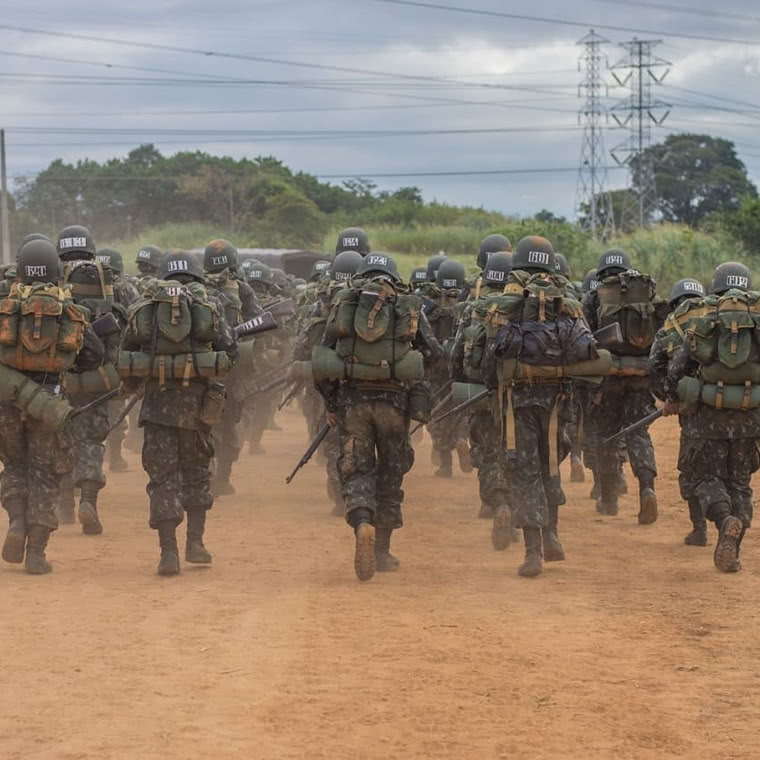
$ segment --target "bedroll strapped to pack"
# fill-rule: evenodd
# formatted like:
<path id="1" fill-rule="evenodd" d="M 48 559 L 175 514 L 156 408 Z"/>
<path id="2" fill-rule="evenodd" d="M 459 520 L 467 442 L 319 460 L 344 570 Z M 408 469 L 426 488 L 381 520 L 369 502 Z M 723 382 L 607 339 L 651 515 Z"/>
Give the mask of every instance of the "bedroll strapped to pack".
<path id="1" fill-rule="evenodd" d="M 730 385 L 722 383 L 703 383 L 697 378 L 686 376 L 680 380 L 677 388 L 679 399 L 684 404 L 691 405 L 700 402 L 717 409 L 748 410 L 760 407 L 760 385 L 753 385 L 751 381 L 747 381 L 744 385 Z"/>
<path id="2" fill-rule="evenodd" d="M 393 365 L 388 363 L 368 364 L 353 361 L 339 355 L 337 351 L 326 346 L 318 345 L 313 348 L 311 365 L 314 381 L 327 380 L 348 380 L 379 381 L 396 380 L 400 382 L 413 382 L 424 378 L 424 365 L 422 353 L 410 349 Z"/>
<path id="3" fill-rule="evenodd" d="M 636 376 L 641 377 L 648 376 L 649 372 L 648 363 L 649 361 L 647 356 L 621 356 L 613 355 L 608 374 L 611 376 Z"/>
<path id="4" fill-rule="evenodd" d="M 635 270 L 630 270 L 621 273 L 609 275 L 602 279 L 597 289 L 599 304 L 597 315 L 599 328 L 619 321 L 623 337 L 623 343 L 618 353 L 624 355 L 647 355 L 657 332 L 657 323 L 655 303 L 656 289 L 654 279 Z"/>
<path id="5" fill-rule="evenodd" d="M 232 364 L 226 352 L 206 351 L 178 354 L 159 354 L 152 358 L 149 353 L 120 351 L 118 361 L 118 372 L 121 378 L 157 378 L 163 386 L 165 380 L 178 380 L 187 381 L 198 378 L 212 379 L 225 377 L 232 368 Z"/>
<path id="6" fill-rule="evenodd" d="M 162 355 L 186 354 L 195 351 L 210 350 L 211 344 L 218 334 L 219 318 L 216 305 L 209 300 L 204 286 L 199 283 L 181 284 L 175 281 L 152 279 L 146 286 L 142 298 L 130 306 L 128 319 L 127 336 L 147 348 L 153 345 L 154 323 L 156 328 L 155 354 Z"/>
<path id="7" fill-rule="evenodd" d="M 70 369 L 83 345 L 88 320 L 86 311 L 72 302 L 69 292 L 51 284 L 24 285 L 20 283 L 14 283 L 7 297 L 0 301 L 0 363 L 18 370 L 43 373 L 59 373 Z"/>
<path id="8" fill-rule="evenodd" d="M 68 371 L 64 377 L 63 384 L 67 393 L 73 394 L 82 393 L 104 393 L 119 386 L 121 379 L 116 367 L 112 364 L 107 364 L 96 369 L 78 373 Z"/>
<path id="9" fill-rule="evenodd" d="M 521 382 L 529 383 L 535 381 L 566 378 L 576 379 L 594 384 L 600 384 L 605 376 L 609 374 L 613 359 L 611 354 L 603 349 L 598 349 L 599 358 L 562 366 L 540 365 L 525 364 L 516 359 L 505 359 L 498 363 L 498 375 L 500 383 Z"/>
<path id="10" fill-rule="evenodd" d="M 44 426 L 53 430 L 60 431 L 74 410 L 70 404 L 62 396 L 51 393 L 22 373 L 0 363 L 0 401 L 13 403 L 28 416 L 41 422 Z"/>

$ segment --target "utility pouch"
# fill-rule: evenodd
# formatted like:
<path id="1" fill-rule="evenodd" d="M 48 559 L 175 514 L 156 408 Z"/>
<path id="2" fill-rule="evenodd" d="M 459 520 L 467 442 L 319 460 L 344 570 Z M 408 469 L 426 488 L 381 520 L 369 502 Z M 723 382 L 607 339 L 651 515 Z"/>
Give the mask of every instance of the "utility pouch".
<path id="1" fill-rule="evenodd" d="M 212 426 L 221 421 L 225 407 L 226 393 L 224 385 L 220 383 L 213 382 L 208 385 L 204 394 L 199 417 L 200 421 L 205 425 Z"/>

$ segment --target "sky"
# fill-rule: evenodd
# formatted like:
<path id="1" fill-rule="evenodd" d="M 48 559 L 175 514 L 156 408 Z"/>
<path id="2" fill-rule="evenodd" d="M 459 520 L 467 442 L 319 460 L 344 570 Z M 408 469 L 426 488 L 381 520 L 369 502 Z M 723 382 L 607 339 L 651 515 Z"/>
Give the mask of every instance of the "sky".
<path id="1" fill-rule="evenodd" d="M 384 0 L 136 0 L 112 5 L 92 0 L 4 2 L 0 19 L 0 89 L 10 177 L 32 176 L 56 158 L 101 160 L 124 155 L 141 143 L 153 142 L 165 154 L 194 149 L 235 157 L 273 155 L 292 168 L 325 177 L 358 175 L 373 179 L 381 190 L 416 184 L 427 200 L 479 206 L 516 215 L 530 215 L 543 208 L 574 219 L 582 136 L 578 41 L 593 27 L 609 42 L 602 48 L 611 66 L 627 57 L 620 43 L 636 38 L 662 41 L 653 51 L 663 64 L 654 70 L 664 83 L 652 86 L 652 97 L 670 106 L 667 120 L 651 132 L 655 143 L 671 132 L 693 131 L 732 139 L 754 182 L 760 184 L 760 56 L 760 10 L 754 0 L 736 0 L 720 5 L 704 0 L 514 0 L 508 3 L 491 0 L 407 3 Z M 628 137 L 611 122 L 604 132 L 610 188 L 625 187 L 628 172 L 618 168 L 608 151 Z M 603 63 L 603 105 L 609 108 L 626 96 Z M 441 9 L 441 5 L 518 16 L 522 18 Z"/>

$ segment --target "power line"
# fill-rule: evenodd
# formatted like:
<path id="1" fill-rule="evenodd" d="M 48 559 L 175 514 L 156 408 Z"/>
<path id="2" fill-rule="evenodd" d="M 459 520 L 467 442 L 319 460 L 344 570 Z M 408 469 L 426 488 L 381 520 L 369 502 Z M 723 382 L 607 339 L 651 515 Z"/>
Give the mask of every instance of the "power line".
<path id="1" fill-rule="evenodd" d="M 740 39 L 701 35 L 678 32 L 660 31 L 614 25 L 599 24 L 586 21 L 581 22 L 551 17 L 545 17 L 461 7 L 429 2 L 420 2 L 416 0 L 373 0 L 377 2 L 405 6 L 491 17 L 504 18 L 518 20 L 586 28 L 593 27 L 607 31 L 615 31 L 638 34 L 643 34 L 694 40 L 758 46 L 760 42 Z"/>
<path id="2" fill-rule="evenodd" d="M 760 22 L 760 17 L 747 15 L 721 10 L 707 10 L 660 3 L 646 2 L 639 0 L 596 0 L 596 2 L 600 2 L 608 4 L 622 5 L 628 7 L 634 6 L 656 10 L 663 10 L 671 12 L 683 13 L 723 19 L 731 18 L 758 23 L 756 22 Z"/>

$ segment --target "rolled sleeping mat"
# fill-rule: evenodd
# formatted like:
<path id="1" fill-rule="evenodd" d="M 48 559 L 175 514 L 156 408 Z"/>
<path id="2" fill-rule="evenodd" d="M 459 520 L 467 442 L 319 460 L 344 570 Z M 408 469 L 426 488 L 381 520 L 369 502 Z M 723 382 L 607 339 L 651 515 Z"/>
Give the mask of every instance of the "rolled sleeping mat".
<path id="1" fill-rule="evenodd" d="M 60 432 L 74 409 L 67 400 L 46 390 L 39 384 L 30 379 L 22 373 L 4 365 L 0 364 L 0 401 L 13 403 L 30 417 L 39 421 L 46 427 Z"/>
<path id="2" fill-rule="evenodd" d="M 183 353 L 171 355 L 164 354 L 156 356 L 151 361 L 151 355 L 144 352 L 134 352 L 120 351 L 117 368 L 121 378 L 131 377 L 176 380 L 181 380 L 197 378 L 224 378 L 233 366 L 226 352 L 205 351 L 194 354 Z"/>
<path id="3" fill-rule="evenodd" d="M 698 378 L 684 377 L 679 381 L 678 388 L 679 401 L 687 405 L 692 405 L 701 402 L 714 408 L 734 410 L 748 410 L 760 407 L 760 385 L 725 385 L 702 383 Z"/>
<path id="4" fill-rule="evenodd" d="M 363 364 L 342 359 L 334 349 L 321 345 L 313 347 L 312 356 L 312 372 L 314 381 L 353 379 L 371 381 L 397 380 L 401 382 L 413 382 L 424 378 L 424 363 L 422 354 L 414 350 L 408 351 L 406 355 L 395 364 L 392 373 L 390 366 L 386 364 L 378 365 Z"/>

